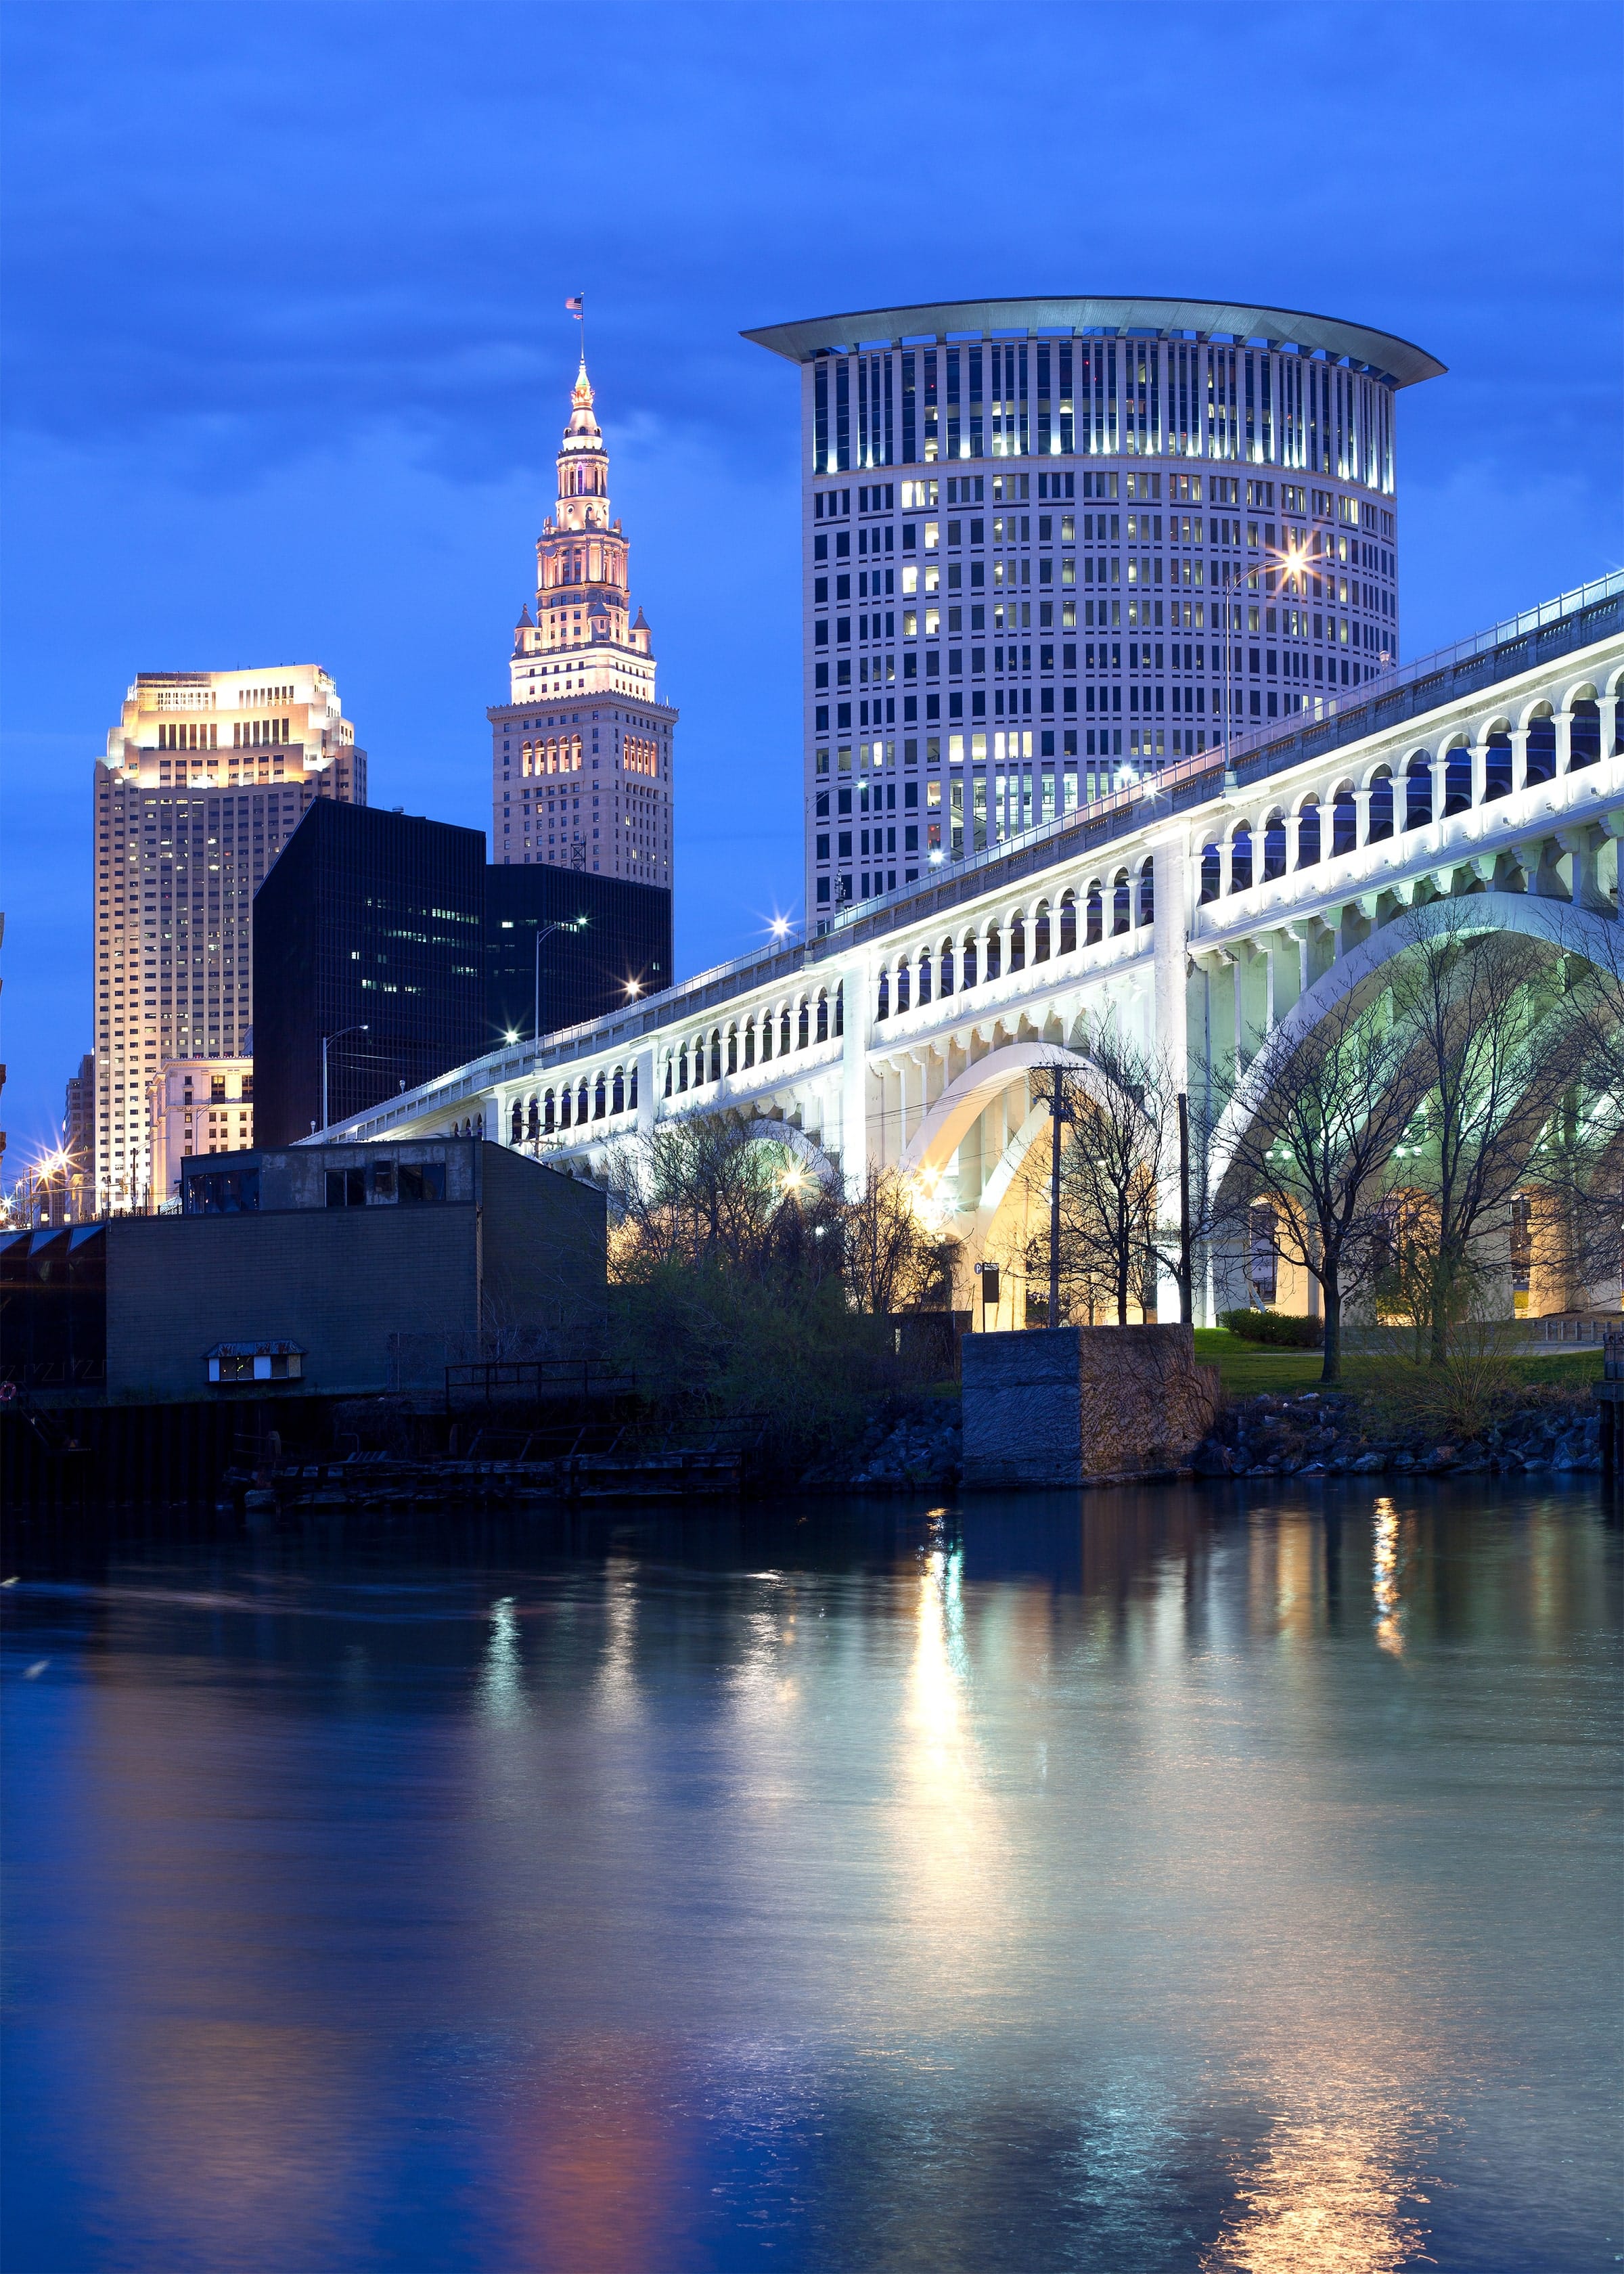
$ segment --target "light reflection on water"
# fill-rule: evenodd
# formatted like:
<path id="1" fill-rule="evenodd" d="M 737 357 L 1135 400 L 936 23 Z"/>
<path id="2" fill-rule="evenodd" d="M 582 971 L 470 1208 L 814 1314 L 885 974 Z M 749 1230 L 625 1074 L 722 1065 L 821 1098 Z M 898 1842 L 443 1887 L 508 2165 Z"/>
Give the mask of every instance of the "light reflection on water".
<path id="1" fill-rule="evenodd" d="M 5 1670 L 11 1929 L 8 2268 L 332 2274 L 375 2266 L 579 2274 L 765 2266 L 928 2274 L 1058 2268 L 1263 2274 L 1610 2264 L 1613 2168 L 1617 1545 L 1594 1497 L 1460 1486 L 1259 1498 L 1219 1488 L 1002 1504 L 467 1525 L 14 1550 Z"/>

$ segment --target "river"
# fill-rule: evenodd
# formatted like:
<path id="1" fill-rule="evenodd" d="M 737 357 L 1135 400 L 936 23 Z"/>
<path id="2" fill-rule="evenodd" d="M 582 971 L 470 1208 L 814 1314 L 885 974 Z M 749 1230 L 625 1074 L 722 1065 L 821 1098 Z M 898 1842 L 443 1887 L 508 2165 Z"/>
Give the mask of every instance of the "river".
<path id="1" fill-rule="evenodd" d="M 1576 2269 L 1619 2263 L 1619 1534 L 1593 1485 L 1440 1483 L 1199 1487 L 926 1506 L 806 1502 L 737 1512 L 344 1522 L 248 1534 L 152 1524 L 78 1537 L 36 1526 L 9 1549 L 4 1692 L 8 1980 L 5 2263 L 10 2274 L 659 2273 L 772 2268 L 898 2274 Z"/>

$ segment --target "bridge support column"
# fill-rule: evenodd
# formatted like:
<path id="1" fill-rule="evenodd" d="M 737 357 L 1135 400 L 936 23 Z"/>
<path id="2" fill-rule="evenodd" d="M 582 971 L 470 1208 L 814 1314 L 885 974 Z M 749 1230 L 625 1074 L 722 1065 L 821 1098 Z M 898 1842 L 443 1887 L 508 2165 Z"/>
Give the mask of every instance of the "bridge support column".
<path id="1" fill-rule="evenodd" d="M 843 965 L 840 974 L 843 1023 L 839 1133 L 841 1173 L 848 1196 L 856 1197 L 865 1186 L 868 1156 L 868 1050 L 873 1020 L 872 982 L 867 953 L 859 953 Z"/>
<path id="2" fill-rule="evenodd" d="M 638 1097 L 636 1127 L 639 1136 L 652 1133 L 658 1112 L 656 1088 L 656 1052 L 650 1045 L 637 1053 L 635 1063 Z"/>
<path id="3" fill-rule="evenodd" d="M 1189 1088 L 1188 1003 L 1190 855 L 1188 832 L 1183 828 L 1153 844 L 1154 1048 L 1172 1092 L 1187 1096 Z M 1176 1273 L 1168 1268 L 1177 1247 L 1182 1197 L 1177 1145 L 1158 1193 L 1158 1219 L 1163 1254 L 1158 1266 L 1157 1318 L 1162 1323 L 1181 1317 L 1180 1291 Z"/>

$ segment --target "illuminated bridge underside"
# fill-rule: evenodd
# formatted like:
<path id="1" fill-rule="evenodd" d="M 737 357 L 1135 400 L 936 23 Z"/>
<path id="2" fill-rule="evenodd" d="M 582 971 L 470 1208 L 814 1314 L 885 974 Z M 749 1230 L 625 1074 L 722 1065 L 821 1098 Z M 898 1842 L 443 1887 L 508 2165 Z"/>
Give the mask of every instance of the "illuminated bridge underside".
<path id="1" fill-rule="evenodd" d="M 1278 1020 L 1308 1018 L 1405 945 L 1412 907 L 1442 898 L 1480 897 L 1484 917 L 1593 953 L 1601 927 L 1619 922 L 1619 840 L 1624 830 L 1619 704 L 1624 687 L 1624 577 L 1613 577 L 1464 649 L 1398 673 L 1355 712 L 1238 755 L 1231 775 L 1199 764 L 1153 795 L 1135 793 L 846 917 L 824 938 L 728 965 L 620 1017 L 486 1058 L 331 1133 L 378 1140 L 473 1127 L 587 1176 L 601 1176 L 625 1140 L 675 1117 L 718 1116 L 856 1184 L 872 1163 L 915 1172 L 936 1217 L 975 1254 L 988 1240 L 1043 1118 L 1034 1103 L 1033 1070 L 1061 1049 L 1078 1053 L 1109 1019 L 1200 1084 L 1203 1066 L 1251 1055 Z"/>

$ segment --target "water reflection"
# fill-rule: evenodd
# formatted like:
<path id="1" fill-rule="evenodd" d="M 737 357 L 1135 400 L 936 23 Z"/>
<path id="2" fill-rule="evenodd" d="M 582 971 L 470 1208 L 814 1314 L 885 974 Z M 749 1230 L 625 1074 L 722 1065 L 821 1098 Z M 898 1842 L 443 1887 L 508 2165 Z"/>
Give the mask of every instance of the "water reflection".
<path id="1" fill-rule="evenodd" d="M 1258 2270 L 1601 2263 L 1612 2178 L 1592 2114 L 1611 2086 L 1617 1979 L 1607 1842 L 1619 1812 L 1610 1721 L 1620 1544 L 1590 1498 L 1476 1485 L 1389 1493 L 1144 1492 L 941 1510 L 806 1509 L 644 1519 L 40 1547 L 6 1599 L 13 1973 L 9 2263 L 26 2267 L 344 2274 L 376 2264 L 566 2274 L 699 2268 Z"/>

